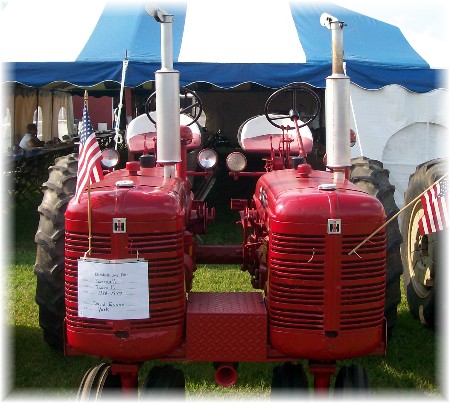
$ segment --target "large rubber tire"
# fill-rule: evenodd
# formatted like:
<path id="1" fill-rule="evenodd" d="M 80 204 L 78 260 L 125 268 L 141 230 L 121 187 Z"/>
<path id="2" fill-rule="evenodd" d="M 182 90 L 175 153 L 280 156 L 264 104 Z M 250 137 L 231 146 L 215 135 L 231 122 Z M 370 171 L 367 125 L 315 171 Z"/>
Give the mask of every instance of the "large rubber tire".
<path id="1" fill-rule="evenodd" d="M 276 399 L 281 398 L 296 398 L 291 394 L 309 394 L 308 381 L 306 374 L 301 363 L 294 364 L 290 362 L 286 362 L 279 366 L 274 366 L 271 387 L 271 397 Z"/>
<path id="2" fill-rule="evenodd" d="M 365 157 L 352 158 L 351 176 L 350 180 L 364 191 L 377 198 L 383 206 L 388 220 L 399 211 L 394 199 L 394 195 L 395 187 L 389 182 L 389 171 L 383 168 L 383 164 L 380 161 L 369 159 Z M 399 228 L 398 220 L 394 219 L 386 228 L 386 282 L 385 305 L 385 316 L 387 324 L 387 336 L 389 341 L 397 321 L 397 307 L 401 300 L 400 277 L 403 271 L 402 263 L 400 253 L 400 246 L 402 242 L 402 237 Z"/>
<path id="3" fill-rule="evenodd" d="M 446 230 L 422 236 L 419 232 L 418 223 L 424 213 L 422 203 L 420 199 L 402 212 L 401 227 L 401 232 L 403 236 L 403 241 L 401 252 L 404 270 L 404 282 L 405 292 L 410 311 L 414 317 L 433 329 L 438 327 L 438 306 L 435 302 L 438 292 L 438 287 L 439 267 L 444 258 L 438 253 L 445 250 L 444 238 L 446 234 Z M 407 190 L 404 195 L 405 206 L 436 182 L 447 170 L 447 159 L 436 159 L 422 164 L 416 167 L 416 171 L 410 176 Z"/>
<path id="4" fill-rule="evenodd" d="M 185 377 L 183 372 L 181 369 L 177 369 L 170 365 L 156 366 L 151 369 L 148 374 L 144 384 L 141 396 L 146 398 L 173 399 L 179 400 L 185 398 Z"/>
<path id="5" fill-rule="evenodd" d="M 96 401 L 102 398 L 122 397 L 121 380 L 120 376 L 111 374 L 110 364 L 102 363 L 88 370 L 84 376 L 80 384 L 77 395 L 77 400 L 92 400 Z"/>
<path id="6" fill-rule="evenodd" d="M 36 301 L 39 306 L 39 322 L 43 332 L 44 340 L 52 347 L 62 350 L 63 346 L 63 322 L 65 314 L 64 289 L 64 215 L 69 201 L 75 193 L 78 159 L 75 153 L 56 159 L 55 164 L 49 168 L 49 180 L 43 184 L 43 199 L 38 209 L 40 216 L 39 226 L 35 238 L 37 249 L 34 271 L 37 278 L 36 295 Z"/>

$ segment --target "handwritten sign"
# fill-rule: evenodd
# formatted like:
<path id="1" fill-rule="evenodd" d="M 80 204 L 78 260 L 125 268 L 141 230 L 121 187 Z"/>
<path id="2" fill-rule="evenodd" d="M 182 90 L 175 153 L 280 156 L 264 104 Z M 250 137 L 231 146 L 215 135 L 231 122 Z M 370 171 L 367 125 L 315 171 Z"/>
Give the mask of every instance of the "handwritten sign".
<path id="1" fill-rule="evenodd" d="M 149 318 L 149 297 L 148 274 L 148 263 L 142 260 L 130 261 L 116 261 L 80 259 L 78 263 L 78 316 L 88 318 L 114 320 L 143 319 Z"/>

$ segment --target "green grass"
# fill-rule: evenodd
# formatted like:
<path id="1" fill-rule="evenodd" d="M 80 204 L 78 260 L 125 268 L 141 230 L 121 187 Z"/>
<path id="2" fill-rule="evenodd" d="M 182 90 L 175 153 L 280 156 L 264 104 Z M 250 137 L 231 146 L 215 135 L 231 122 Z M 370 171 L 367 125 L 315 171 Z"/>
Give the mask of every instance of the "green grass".
<path id="1" fill-rule="evenodd" d="M 33 270 L 35 255 L 34 235 L 37 227 L 37 201 L 28 208 L 20 209 L 20 214 L 15 214 L 14 206 L 10 207 L 10 214 L 15 220 L 16 235 L 12 239 L 12 250 L 14 254 L 6 280 L 5 287 L 8 302 L 5 306 L 7 327 L 5 337 L 11 353 L 10 364 L 5 366 L 11 370 L 9 389 L 13 396 L 52 396 L 60 398 L 74 398 L 83 375 L 90 367 L 99 363 L 98 358 L 65 356 L 53 350 L 43 341 L 38 322 L 38 308 L 34 301 L 35 281 Z M 411 317 L 403 296 L 397 324 L 386 356 L 368 356 L 353 360 L 368 369 L 371 385 L 371 393 L 377 396 L 406 394 L 415 397 L 439 397 L 437 358 L 441 353 L 436 335 Z M 243 398 L 247 397 L 269 398 L 273 364 L 240 363 L 238 383 L 230 388 L 221 388 L 214 383 L 214 367 L 209 363 L 181 363 L 172 364 L 185 372 L 187 386 L 186 395 L 188 399 L 209 398 Z M 200 265 L 195 274 L 193 291 L 253 291 L 248 274 L 241 271 L 238 266 L 226 266 Z M 228 224 L 216 224 L 212 242 L 224 238 L 221 234 L 230 232 L 238 216 L 228 212 L 222 219 Z M 140 385 L 149 369 L 158 362 L 148 362 L 140 370 Z M 231 235 L 227 241 L 235 242 Z M 217 205 L 222 210 L 222 202 Z"/>

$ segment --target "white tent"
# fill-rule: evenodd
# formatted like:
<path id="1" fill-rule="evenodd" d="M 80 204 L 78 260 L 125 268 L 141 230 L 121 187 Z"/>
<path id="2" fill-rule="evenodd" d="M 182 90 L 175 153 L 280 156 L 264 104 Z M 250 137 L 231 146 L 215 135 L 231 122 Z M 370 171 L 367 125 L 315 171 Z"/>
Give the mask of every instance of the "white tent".
<path id="1" fill-rule="evenodd" d="M 352 83 L 351 88 L 351 98 L 353 110 L 351 126 L 358 134 L 358 141 L 351 151 L 352 157 L 363 155 L 383 162 L 385 168 L 389 170 L 391 182 L 396 188 L 395 199 L 398 206 L 403 206 L 403 195 L 407 188 L 410 174 L 414 172 L 417 165 L 435 158 L 448 157 L 448 135 L 449 123 L 447 103 L 448 91 L 444 89 L 438 89 L 425 93 L 415 93 L 397 85 L 390 85 L 377 90 L 366 90 Z"/>
<path id="2" fill-rule="evenodd" d="M 235 137 L 240 124 L 252 115 L 260 114 L 266 98 L 274 89 L 293 82 L 304 82 L 323 94 L 326 76 L 331 73 L 331 34 L 319 24 L 320 15 L 325 11 L 347 23 L 344 33 L 345 61 L 351 81 L 352 126 L 359 136 L 358 144 L 352 149 L 352 156 L 362 155 L 383 161 L 391 173 L 391 179 L 397 188 L 396 201 L 401 206 L 409 175 L 417 164 L 446 154 L 446 138 L 449 123 L 445 109 L 447 92 L 443 77 L 446 71 L 430 68 L 429 64 L 409 43 L 397 27 L 331 3 L 265 0 L 257 3 L 231 0 L 223 3 L 190 1 L 183 3 L 157 2 L 161 6 L 174 14 L 174 67 L 180 71 L 181 84 L 196 89 L 205 103 L 208 130 L 220 129 L 229 137 Z M 10 0 L 2 10 L 0 19 L 1 55 L 7 88 L 16 88 L 2 107 L 3 132 L 9 127 L 11 134 L 20 133 L 36 106 L 41 106 L 43 131 L 53 137 L 60 125 L 54 119 L 64 110 L 67 131 L 71 131 L 71 107 L 69 94 L 76 90 L 89 89 L 91 93 L 100 89 L 118 93 L 122 74 L 122 62 L 126 56 L 128 64 L 125 86 L 135 91 L 150 92 L 155 72 L 160 66 L 160 26 L 145 13 L 144 3 L 110 3 L 102 1 L 58 2 L 46 0 L 35 2 Z M 29 22 L 34 29 L 32 39 L 14 34 Z M 28 116 L 19 119 L 22 113 Z"/>

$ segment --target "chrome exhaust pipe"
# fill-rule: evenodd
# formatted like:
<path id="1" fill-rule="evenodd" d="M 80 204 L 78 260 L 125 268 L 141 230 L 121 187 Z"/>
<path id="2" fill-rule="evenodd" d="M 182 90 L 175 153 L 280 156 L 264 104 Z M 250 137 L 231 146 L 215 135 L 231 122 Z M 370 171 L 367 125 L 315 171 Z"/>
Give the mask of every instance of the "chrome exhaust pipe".
<path id="1" fill-rule="evenodd" d="M 149 3 L 146 7 L 146 11 L 150 16 L 154 17 L 157 22 L 161 23 L 161 69 L 155 72 L 156 99 L 157 131 L 157 162 L 164 166 L 164 178 L 172 178 L 176 175 L 175 165 L 181 161 L 180 127 L 179 118 L 180 109 L 179 88 L 179 72 L 173 69 L 173 48 L 172 31 L 173 15 L 162 9 L 154 7 Z"/>
<path id="2" fill-rule="evenodd" d="M 326 14 L 322 14 L 320 21 L 322 25 L 326 27 L 332 31 L 332 75 L 326 78 L 326 92 L 325 96 L 326 114 L 326 139 L 327 167 L 334 172 L 335 181 L 345 179 L 346 175 L 351 164 L 350 143 L 350 79 L 345 73 L 344 68 L 343 27 L 346 25 L 335 17 Z"/>

